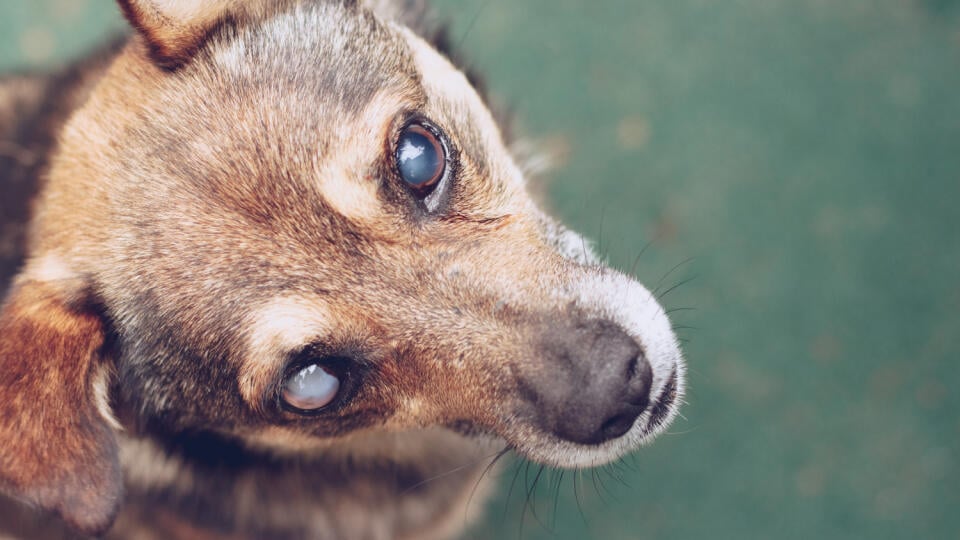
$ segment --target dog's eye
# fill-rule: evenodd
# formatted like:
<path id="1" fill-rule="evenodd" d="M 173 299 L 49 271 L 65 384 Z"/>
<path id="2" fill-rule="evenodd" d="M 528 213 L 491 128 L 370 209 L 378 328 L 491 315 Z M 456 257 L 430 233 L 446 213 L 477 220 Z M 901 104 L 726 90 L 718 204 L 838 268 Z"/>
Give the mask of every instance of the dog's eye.
<path id="1" fill-rule="evenodd" d="M 340 381 L 338 377 L 323 367 L 317 364 L 308 364 L 288 376 L 282 387 L 282 397 L 286 405 L 296 410 L 310 412 L 319 410 L 333 402 L 337 395 L 340 388 Z"/>
<path id="2" fill-rule="evenodd" d="M 446 154 L 444 146 L 434 131 L 420 124 L 413 123 L 403 129 L 398 140 L 396 151 L 396 165 L 398 173 L 403 181 L 416 191 L 418 195 L 425 196 L 434 189 L 442 178 L 446 167 Z"/>

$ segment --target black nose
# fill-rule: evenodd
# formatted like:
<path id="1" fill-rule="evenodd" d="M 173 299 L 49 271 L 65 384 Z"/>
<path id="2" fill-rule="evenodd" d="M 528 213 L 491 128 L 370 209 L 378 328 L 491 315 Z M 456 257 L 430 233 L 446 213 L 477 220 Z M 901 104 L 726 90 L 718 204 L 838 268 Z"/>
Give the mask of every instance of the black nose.
<path id="1" fill-rule="evenodd" d="M 537 410 L 536 414 L 544 429 L 562 439 L 582 444 L 598 444 L 620 436 L 629 431 L 637 417 L 647 408 L 652 380 L 652 370 L 637 342 L 616 324 L 601 319 L 565 325 L 554 326 L 546 334 L 541 347 L 541 362 L 537 362 L 537 369 L 527 370 L 522 382 Z"/>

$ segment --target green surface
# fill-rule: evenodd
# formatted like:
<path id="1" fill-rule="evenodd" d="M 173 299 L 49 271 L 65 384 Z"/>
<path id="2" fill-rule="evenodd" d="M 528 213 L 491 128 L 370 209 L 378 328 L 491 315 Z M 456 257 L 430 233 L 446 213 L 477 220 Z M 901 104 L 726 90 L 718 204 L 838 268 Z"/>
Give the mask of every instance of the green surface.
<path id="1" fill-rule="evenodd" d="M 697 308 L 673 313 L 687 343 L 691 389 L 684 415 L 664 437 L 626 462 L 632 468 L 617 472 L 630 488 L 606 475 L 596 490 L 589 473 L 578 480 L 576 497 L 570 472 L 562 481 L 555 520 L 553 486 L 542 476 L 535 507 L 541 524 L 523 507 L 527 492 L 522 468 L 507 502 L 514 465 L 502 472 L 503 489 L 474 538 L 734 539 L 755 538 L 960 538 L 960 368 L 960 219 L 955 205 L 960 192 L 960 2 L 949 0 L 636 0 L 628 1 L 494 0 L 475 2 L 437 1 L 439 14 L 453 20 L 453 38 L 488 78 L 494 93 L 517 110 L 524 131 L 564 156 L 546 191 L 558 215 L 600 242 L 612 263 L 628 269 L 644 245 L 653 240 L 636 267 L 642 280 L 665 288 L 696 275 L 664 299 L 669 308 Z M 0 66 L 42 65 L 74 55 L 120 24 L 110 0 L 6 1 L 0 8 Z"/>

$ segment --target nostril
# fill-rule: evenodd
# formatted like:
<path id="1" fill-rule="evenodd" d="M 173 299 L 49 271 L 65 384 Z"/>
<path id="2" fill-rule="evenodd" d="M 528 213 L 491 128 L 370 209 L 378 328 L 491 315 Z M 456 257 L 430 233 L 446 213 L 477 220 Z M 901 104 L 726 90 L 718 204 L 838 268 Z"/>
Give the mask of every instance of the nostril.
<path id="1" fill-rule="evenodd" d="M 642 408 L 637 408 L 634 410 L 620 413 L 610 418 L 604 422 L 599 430 L 603 440 L 613 439 L 621 436 L 628 432 L 632 427 Z"/>
<path id="2" fill-rule="evenodd" d="M 646 409 L 650 402 L 649 393 L 642 393 L 635 397 L 628 399 L 627 402 L 630 405 L 634 407 L 638 407 L 641 411 Z"/>
<path id="3" fill-rule="evenodd" d="M 639 360 L 639 355 L 634 355 L 631 359 L 628 364 L 627 371 L 627 380 L 632 380 L 636 377 L 637 373 L 638 366 Z"/>
<path id="4" fill-rule="evenodd" d="M 632 358 L 627 385 L 627 392 L 624 400 L 631 405 L 644 409 L 650 404 L 650 394 L 653 378 L 652 368 L 642 354 Z"/>

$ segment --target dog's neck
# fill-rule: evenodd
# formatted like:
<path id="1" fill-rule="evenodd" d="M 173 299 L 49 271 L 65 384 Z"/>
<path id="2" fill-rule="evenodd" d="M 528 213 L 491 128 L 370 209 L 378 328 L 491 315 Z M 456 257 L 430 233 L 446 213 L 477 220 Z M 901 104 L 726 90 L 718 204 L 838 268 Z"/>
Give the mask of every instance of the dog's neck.
<path id="1" fill-rule="evenodd" d="M 233 439 L 208 433 L 165 436 L 121 437 L 121 456 L 126 475 L 127 501 L 109 538 L 130 538 L 146 532 L 174 537 L 195 536 L 201 531 L 210 538 L 338 538 L 350 535 L 366 538 L 397 537 L 426 538 L 448 534 L 448 527 L 457 528 L 479 509 L 479 503 L 467 506 L 468 498 L 488 488 L 478 483 L 480 474 L 493 457 L 496 448 L 488 441 L 459 435 L 446 430 L 434 429 L 425 431 L 357 438 L 346 444 L 357 446 L 356 455 L 337 447 L 302 455 L 284 454 L 257 449 Z M 399 461 L 389 453 L 392 448 L 403 455 L 403 447 L 416 448 L 417 460 Z"/>

